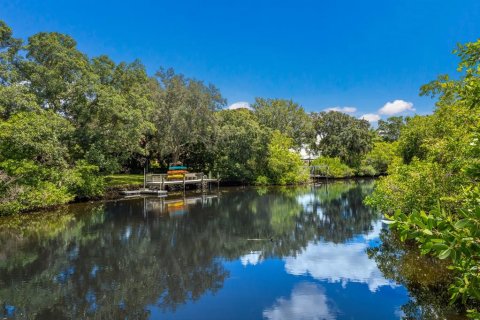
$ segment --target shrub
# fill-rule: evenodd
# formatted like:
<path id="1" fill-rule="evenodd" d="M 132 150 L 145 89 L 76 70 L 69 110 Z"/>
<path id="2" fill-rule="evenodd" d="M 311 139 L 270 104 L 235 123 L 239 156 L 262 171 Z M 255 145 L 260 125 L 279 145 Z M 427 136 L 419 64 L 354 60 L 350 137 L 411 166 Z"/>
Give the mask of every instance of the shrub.
<path id="1" fill-rule="evenodd" d="M 45 181 L 40 183 L 37 185 L 33 186 L 14 184 L 2 196 L 2 201 L 0 205 L 0 215 L 7 215 L 16 213 L 22 211 L 54 206 L 67 203 L 73 200 L 74 196 L 70 193 L 68 191 L 66 187 L 61 187 L 51 182 Z"/>
<path id="2" fill-rule="evenodd" d="M 327 177 L 336 178 L 345 178 L 354 176 L 355 173 L 354 170 L 347 165 L 341 162 L 340 158 L 320 157 L 313 161 L 311 165 L 315 167 L 315 170 L 317 174 L 323 175 Z"/>
<path id="3" fill-rule="evenodd" d="M 480 274 L 477 269 L 480 264 L 480 244 L 478 240 L 480 236 L 480 222 L 478 218 L 480 214 L 480 190 L 477 186 L 469 190 L 464 191 L 463 196 L 466 200 L 461 208 L 452 214 L 442 208 L 437 208 L 429 212 L 414 210 L 411 214 L 407 215 L 398 210 L 394 215 L 388 216 L 391 226 L 399 232 L 402 241 L 409 239 L 414 240 L 418 243 L 422 254 L 429 254 L 442 259 L 449 259 L 450 269 L 454 271 L 456 277 L 450 288 L 452 302 L 461 299 L 463 304 L 470 308 L 471 316 L 479 316 L 478 310 L 473 309 L 479 306 L 480 298 Z"/>
<path id="4" fill-rule="evenodd" d="M 299 154 L 290 150 L 293 144 L 293 139 L 287 137 L 283 135 L 278 131 L 274 131 L 270 142 L 268 146 L 267 169 L 269 181 L 273 183 L 281 185 L 305 183 L 309 180 L 309 176 L 308 171 L 303 162 Z"/>
<path id="5" fill-rule="evenodd" d="M 395 167 L 391 169 L 388 176 L 380 178 L 376 185 L 373 194 L 366 199 L 366 203 L 376 207 L 385 213 L 391 213 L 397 210 L 408 214 L 414 210 L 424 210 L 429 211 L 436 207 L 439 201 L 446 207 L 450 208 L 459 200 L 457 192 L 461 189 L 456 177 L 452 175 L 438 164 L 419 160 L 414 158 L 409 165 L 403 164 Z"/>
<path id="6" fill-rule="evenodd" d="M 97 166 L 89 164 L 85 161 L 78 161 L 75 167 L 67 172 L 65 173 L 70 175 L 69 180 L 70 183 L 69 188 L 70 192 L 75 195 L 77 199 L 93 198 L 101 196 L 103 193 L 105 188 L 105 184 L 104 177 L 99 174 L 99 169 Z"/>
<path id="7" fill-rule="evenodd" d="M 398 159 L 401 159 L 396 155 L 398 148 L 398 142 L 386 142 L 380 141 L 374 143 L 373 149 L 366 155 L 362 162 L 362 166 L 370 166 L 374 168 L 376 174 L 385 174 L 387 171 L 389 166 Z"/>
<path id="8" fill-rule="evenodd" d="M 256 186 L 257 185 L 264 186 L 269 184 L 270 182 L 268 178 L 269 177 L 263 176 L 258 176 L 255 181 Z"/>
<path id="9" fill-rule="evenodd" d="M 370 165 L 366 165 L 362 164 L 357 170 L 357 175 L 363 177 L 372 177 L 378 174 L 378 173 L 374 167 Z"/>

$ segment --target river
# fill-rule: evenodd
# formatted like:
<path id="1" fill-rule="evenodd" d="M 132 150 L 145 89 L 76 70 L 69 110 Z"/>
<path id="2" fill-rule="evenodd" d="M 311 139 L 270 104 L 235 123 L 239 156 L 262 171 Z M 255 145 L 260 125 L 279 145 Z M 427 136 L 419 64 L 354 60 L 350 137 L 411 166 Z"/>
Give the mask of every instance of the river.
<path id="1" fill-rule="evenodd" d="M 56 210 L 0 219 L 0 317 L 19 319 L 322 319 L 400 319 L 404 317 L 415 319 L 464 319 L 449 310 L 444 310 L 446 290 L 443 282 L 447 276 L 436 263 L 400 247 L 386 228 L 380 215 L 363 204 L 363 198 L 372 191 L 373 181 L 342 181 L 317 186 L 257 188 L 216 188 L 206 194 L 194 193 L 171 195 L 165 198 L 137 198 L 69 205 Z"/>

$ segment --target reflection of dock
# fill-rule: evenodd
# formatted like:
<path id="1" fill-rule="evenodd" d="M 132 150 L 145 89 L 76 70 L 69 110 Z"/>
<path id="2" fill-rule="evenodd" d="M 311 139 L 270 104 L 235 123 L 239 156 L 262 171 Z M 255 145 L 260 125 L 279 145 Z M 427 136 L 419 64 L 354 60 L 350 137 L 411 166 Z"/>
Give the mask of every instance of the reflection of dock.
<path id="1" fill-rule="evenodd" d="M 219 197 L 216 195 L 203 195 L 194 197 L 175 198 L 171 199 L 167 198 L 145 198 L 145 210 L 148 212 L 152 212 L 162 214 L 167 214 L 167 213 L 171 216 L 177 216 L 182 215 L 188 212 L 188 207 L 195 205 L 210 205 L 212 200 Z"/>
<path id="2" fill-rule="evenodd" d="M 119 192 L 123 195 L 127 196 L 146 195 L 166 196 L 167 192 L 168 191 L 163 190 L 159 190 L 143 189 L 140 189 L 136 190 L 126 190 Z"/>

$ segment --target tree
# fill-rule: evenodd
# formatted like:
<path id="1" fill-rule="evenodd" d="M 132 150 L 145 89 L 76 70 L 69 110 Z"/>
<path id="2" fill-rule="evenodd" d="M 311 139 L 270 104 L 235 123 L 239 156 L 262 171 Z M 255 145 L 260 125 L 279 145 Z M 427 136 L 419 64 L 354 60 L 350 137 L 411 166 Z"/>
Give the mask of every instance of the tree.
<path id="1" fill-rule="evenodd" d="M 306 144 L 310 144 L 314 137 L 314 133 L 311 119 L 309 116 L 301 106 L 291 100 L 275 99 L 267 99 L 257 98 L 255 102 L 252 106 L 260 124 L 272 130 L 277 130 L 288 137 L 292 138 L 294 143 L 293 142 L 292 148 L 299 149 Z"/>
<path id="2" fill-rule="evenodd" d="M 38 110 L 38 107 L 35 95 L 30 92 L 28 87 L 19 74 L 18 65 L 21 61 L 21 56 L 18 54 L 22 46 L 22 41 L 13 37 L 12 29 L 0 20 L 0 118 L 7 119 L 13 114 L 18 112 Z"/>
<path id="3" fill-rule="evenodd" d="M 152 135 L 155 129 L 151 121 L 153 109 L 153 101 L 149 87 L 151 81 L 147 75 L 144 67 L 138 60 L 128 64 L 123 62 L 117 65 L 106 56 L 101 56 L 92 60 L 92 67 L 95 77 L 93 84 L 93 96 L 89 99 L 88 104 L 81 109 L 78 115 L 76 137 L 84 152 L 80 156 L 97 165 L 105 172 L 118 172 L 125 162 L 136 155 L 144 155 L 145 151 L 143 147 L 148 135 Z"/>
<path id="4" fill-rule="evenodd" d="M 323 156 L 334 158 L 338 157 L 345 163 L 351 167 L 359 167 L 362 156 L 372 149 L 372 135 L 368 121 L 356 118 L 340 112 L 332 111 L 312 114 L 314 126 L 319 142 L 314 145 L 314 149 Z"/>
<path id="5" fill-rule="evenodd" d="M 401 130 L 404 127 L 405 123 L 403 116 L 393 116 L 395 117 L 390 117 L 385 120 L 379 120 L 378 123 L 377 132 L 385 141 L 390 142 L 397 141 L 399 138 Z"/>
<path id="6" fill-rule="evenodd" d="M 68 165 L 69 159 L 68 146 L 67 142 L 72 133 L 73 129 L 67 120 L 48 111 L 44 111 L 39 113 L 31 112 L 20 113 L 13 116 L 8 120 L 0 123 L 0 161 L 14 160 L 18 161 L 25 160 L 33 161 L 41 165 L 64 168 Z"/>
<path id="7" fill-rule="evenodd" d="M 410 163 L 414 157 L 421 159 L 426 159 L 429 140 L 432 135 L 433 125 L 434 119 L 430 116 L 418 116 L 418 115 L 408 119 L 406 124 L 402 130 L 399 139 L 399 152 L 405 163 Z"/>
<path id="8" fill-rule="evenodd" d="M 250 182 L 254 180 L 259 169 L 262 166 L 261 159 L 266 157 L 265 141 L 268 137 L 266 132 L 259 124 L 255 116 L 252 111 L 245 109 L 239 109 L 235 110 L 223 110 L 216 113 L 218 125 L 215 149 L 215 157 L 216 167 L 223 180 L 227 179 Z"/>
<path id="9" fill-rule="evenodd" d="M 2 86 L 9 85 L 18 81 L 18 74 L 15 63 L 18 61 L 19 57 L 18 53 L 22 46 L 22 42 L 20 39 L 14 38 L 12 30 L 4 21 L 0 20 L 0 83 Z"/>
<path id="10" fill-rule="evenodd" d="M 76 47 L 76 41 L 70 36 L 54 32 L 49 33 L 41 32 L 30 37 L 25 47 L 26 53 L 26 59 L 21 61 L 19 65 L 20 72 L 30 89 L 35 95 L 41 107 L 63 115 L 74 120 L 77 118 L 79 112 L 87 103 L 90 97 L 93 95 L 91 83 L 94 76 L 87 56 L 79 51 Z"/>
<path id="11" fill-rule="evenodd" d="M 184 160 L 189 145 L 203 146 L 207 149 L 212 148 L 215 131 L 215 118 L 214 113 L 227 103 L 222 97 L 218 89 L 212 85 L 206 85 L 201 81 L 187 78 L 180 74 L 175 74 L 173 69 L 160 69 L 156 74 L 157 84 L 154 88 L 155 92 L 155 101 L 154 120 L 157 131 L 153 148 L 161 158 L 167 158 L 175 162 L 179 160 Z"/>

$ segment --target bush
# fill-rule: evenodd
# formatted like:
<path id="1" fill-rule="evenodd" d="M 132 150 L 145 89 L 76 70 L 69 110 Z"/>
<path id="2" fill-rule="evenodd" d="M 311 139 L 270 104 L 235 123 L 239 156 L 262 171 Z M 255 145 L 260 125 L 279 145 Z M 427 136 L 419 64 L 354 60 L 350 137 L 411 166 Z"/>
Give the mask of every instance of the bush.
<path id="1" fill-rule="evenodd" d="M 334 178 L 345 178 L 354 176 L 355 171 L 347 165 L 341 162 L 340 158 L 320 157 L 313 161 L 311 165 L 315 167 L 315 172 L 320 175 L 324 175 L 325 177 Z"/>
<path id="2" fill-rule="evenodd" d="M 293 144 L 293 139 L 287 137 L 283 135 L 278 131 L 274 131 L 270 142 L 268 146 L 267 169 L 269 179 L 272 183 L 281 185 L 305 183 L 309 180 L 309 176 L 308 171 L 303 162 L 299 154 L 290 150 Z"/>
<path id="3" fill-rule="evenodd" d="M 69 179 L 70 181 L 69 189 L 71 193 L 75 195 L 77 199 L 94 198 L 103 195 L 105 187 L 105 182 L 103 176 L 99 175 L 99 169 L 97 166 L 89 164 L 85 161 L 78 161 L 75 167 L 67 172 L 65 173 L 70 175 Z"/>
<path id="4" fill-rule="evenodd" d="M 357 176 L 366 177 L 372 177 L 378 174 L 377 170 L 372 166 L 370 165 L 366 165 L 362 164 L 357 170 Z"/>
<path id="5" fill-rule="evenodd" d="M 255 181 L 255 185 L 264 186 L 270 184 L 270 182 L 268 178 L 269 177 L 263 176 L 258 176 Z"/>
<path id="6" fill-rule="evenodd" d="M 403 164 L 391 169 L 388 176 L 379 179 L 372 195 L 366 198 L 366 203 L 380 209 L 381 212 L 387 213 L 391 213 L 397 210 L 408 214 L 414 210 L 424 210 L 429 211 L 435 208 L 439 202 L 447 208 L 452 208 L 459 200 L 458 193 L 461 189 L 461 184 L 458 183 L 458 177 L 452 175 L 438 164 L 419 160 L 414 158 L 409 165 Z"/>
<path id="7" fill-rule="evenodd" d="M 480 244 L 478 240 L 480 236 L 480 222 L 478 218 L 480 214 L 480 190 L 477 186 L 470 190 L 466 190 L 463 195 L 466 200 L 461 209 L 452 214 L 441 208 L 437 208 L 429 212 L 414 210 L 411 214 L 407 215 L 398 210 L 394 215 L 388 217 L 393 228 L 399 232 L 402 241 L 409 239 L 414 240 L 418 243 L 422 254 L 429 254 L 442 259 L 450 259 L 450 268 L 456 275 L 455 281 L 449 286 L 452 302 L 461 299 L 463 304 L 470 308 L 471 316 L 480 316 L 474 308 L 478 308 L 480 300 L 480 274 L 477 269 L 480 264 Z"/>
<path id="8" fill-rule="evenodd" d="M 380 141 L 374 143 L 373 149 L 366 155 L 362 162 L 362 166 L 369 166 L 373 167 L 377 175 L 380 174 L 385 174 L 387 171 L 389 166 L 400 159 L 397 155 L 398 146 L 398 142 L 386 142 Z"/>
<path id="9" fill-rule="evenodd" d="M 70 193 L 68 191 L 66 187 L 61 187 L 51 182 L 45 181 L 33 186 L 14 184 L 2 195 L 2 201 L 0 204 L 0 215 L 10 215 L 22 211 L 48 207 L 67 203 L 73 200 L 74 196 Z"/>
<path id="10" fill-rule="evenodd" d="M 19 212 L 54 206 L 64 204 L 70 202 L 76 198 L 84 198 L 97 197 L 102 195 L 104 190 L 104 184 L 103 177 L 98 175 L 98 167 L 88 164 L 84 161 L 79 161 L 73 169 L 66 169 L 41 166 L 31 161 L 25 160 L 13 161 L 15 160 L 8 160 L 0 163 L 0 215 L 7 215 Z"/>

